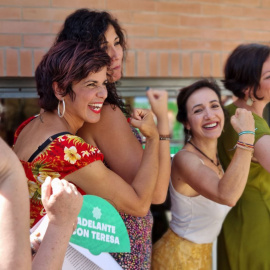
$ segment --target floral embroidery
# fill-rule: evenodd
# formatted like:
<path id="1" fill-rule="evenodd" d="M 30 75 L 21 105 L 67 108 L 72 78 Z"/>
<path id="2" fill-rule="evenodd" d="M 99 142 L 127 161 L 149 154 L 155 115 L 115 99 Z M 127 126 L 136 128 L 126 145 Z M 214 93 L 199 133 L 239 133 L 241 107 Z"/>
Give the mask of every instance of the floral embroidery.
<path id="1" fill-rule="evenodd" d="M 29 194 L 29 198 L 32 198 L 37 190 L 39 189 L 39 187 L 35 182 L 31 181 L 28 180 L 28 186 Z"/>
<path id="2" fill-rule="evenodd" d="M 86 156 L 88 157 L 90 154 L 88 151 L 83 151 L 81 152 L 83 157 Z"/>
<path id="3" fill-rule="evenodd" d="M 64 158 L 65 160 L 70 162 L 71 164 L 75 164 L 77 160 L 80 160 L 81 158 L 81 157 L 77 152 L 77 150 L 75 146 L 73 146 L 69 148 L 65 147 L 64 150 L 65 155 Z"/>
<path id="4" fill-rule="evenodd" d="M 40 171 L 38 177 L 37 175 L 37 180 L 42 184 L 44 183 L 46 178 L 48 177 L 46 176 L 50 176 L 53 180 L 53 178 L 59 178 L 60 176 L 60 174 L 56 172 L 49 172 L 43 171 L 45 172 Z"/>

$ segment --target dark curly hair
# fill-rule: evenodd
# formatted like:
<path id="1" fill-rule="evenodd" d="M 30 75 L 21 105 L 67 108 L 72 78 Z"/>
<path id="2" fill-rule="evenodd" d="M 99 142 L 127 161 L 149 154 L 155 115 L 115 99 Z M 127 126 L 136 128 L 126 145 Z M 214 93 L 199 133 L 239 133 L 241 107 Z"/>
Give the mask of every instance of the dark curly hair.
<path id="1" fill-rule="evenodd" d="M 224 70 L 224 78 L 223 83 L 226 89 L 230 90 L 237 97 L 241 99 L 245 98 L 245 89 L 250 88 L 253 93 L 254 97 L 259 100 L 263 99 L 263 97 L 257 97 L 257 91 L 260 86 L 260 81 L 261 77 L 262 67 L 264 63 L 270 55 L 270 47 L 265 45 L 252 43 L 250 44 L 244 44 L 240 45 L 231 53 L 226 62 Z"/>
<path id="2" fill-rule="evenodd" d="M 177 101 L 178 111 L 176 117 L 177 121 L 183 124 L 187 123 L 188 119 L 187 114 L 187 109 L 186 105 L 189 98 L 193 93 L 200 89 L 205 87 L 209 88 L 215 92 L 217 94 L 219 102 L 224 113 L 225 115 L 225 110 L 222 104 L 221 97 L 221 91 L 214 79 L 205 79 L 207 78 L 194 82 L 194 83 L 179 90 L 180 91 L 177 97 Z M 185 142 L 186 144 L 189 135 L 187 130 L 184 126 Z"/>
<path id="3" fill-rule="evenodd" d="M 117 35 L 118 35 L 120 44 L 125 54 L 126 48 L 126 41 L 124 31 L 119 24 L 117 20 L 110 14 L 108 12 L 102 11 L 89 10 L 84 8 L 85 9 L 79 9 L 74 12 L 67 17 L 60 32 L 58 34 L 55 41 L 55 44 L 62 41 L 67 40 L 73 40 L 81 42 L 86 42 L 90 48 L 102 48 L 102 44 L 106 41 L 105 34 L 109 26 L 112 25 L 114 28 Z M 108 83 L 110 84 L 108 92 L 108 96 L 106 102 L 112 105 L 117 106 L 121 109 L 124 113 L 129 114 L 129 108 L 125 106 L 125 105 L 122 99 L 118 94 L 114 83 Z"/>
<path id="4" fill-rule="evenodd" d="M 74 82 L 78 82 L 87 77 L 89 73 L 95 73 L 100 71 L 104 67 L 109 67 L 110 63 L 110 57 L 103 50 L 97 49 L 89 49 L 87 43 L 78 42 L 69 40 L 67 41 L 60 42 L 51 47 L 49 51 L 46 53 L 36 69 L 35 76 L 38 94 L 40 98 L 39 103 L 40 107 L 47 111 L 52 111 L 56 109 L 58 104 L 58 100 L 54 93 L 53 82 L 57 82 L 59 87 L 62 91 L 61 95 L 63 96 L 70 95 L 71 99 L 75 100 L 76 96 L 72 89 L 72 85 Z"/>

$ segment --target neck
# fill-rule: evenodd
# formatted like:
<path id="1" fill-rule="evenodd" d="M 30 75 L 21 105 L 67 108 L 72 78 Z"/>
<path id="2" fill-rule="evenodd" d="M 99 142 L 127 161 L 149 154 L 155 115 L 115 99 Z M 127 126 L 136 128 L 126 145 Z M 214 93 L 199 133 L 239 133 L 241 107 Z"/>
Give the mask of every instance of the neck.
<path id="1" fill-rule="evenodd" d="M 65 126 L 66 130 L 72 134 L 76 134 L 79 128 L 81 128 L 83 125 L 83 121 L 79 121 L 70 115 L 66 112 L 64 116 L 61 119 L 58 115 L 56 111 L 56 115 L 64 126 Z"/>
<path id="2" fill-rule="evenodd" d="M 237 107 L 242 108 L 243 108 L 256 114 L 260 116 L 261 117 L 263 117 L 263 113 L 264 109 L 267 104 L 264 100 L 257 100 L 257 99 L 253 102 L 252 106 L 249 106 L 247 105 L 245 100 L 244 99 L 240 99 L 238 98 L 234 103 Z"/>

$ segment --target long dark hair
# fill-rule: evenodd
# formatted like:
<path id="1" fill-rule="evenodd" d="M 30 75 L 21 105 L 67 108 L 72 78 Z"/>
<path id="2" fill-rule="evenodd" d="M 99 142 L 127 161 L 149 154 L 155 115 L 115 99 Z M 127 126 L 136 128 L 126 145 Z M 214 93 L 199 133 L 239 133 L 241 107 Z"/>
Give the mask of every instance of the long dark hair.
<path id="1" fill-rule="evenodd" d="M 61 30 L 56 37 L 55 44 L 62 41 L 67 40 L 73 40 L 87 43 L 90 48 L 98 48 L 102 49 L 102 44 L 106 41 L 105 34 L 109 26 L 111 25 L 114 27 L 115 31 L 119 38 L 120 45 L 121 45 L 125 55 L 126 47 L 126 42 L 125 35 L 123 30 L 116 19 L 110 13 L 103 11 L 99 11 L 84 9 L 78 9 L 67 17 L 63 25 Z M 125 106 L 124 102 L 117 92 L 116 87 L 114 82 L 108 82 L 108 96 L 106 102 L 114 106 L 118 106 L 124 113 L 129 114 L 129 107 Z"/>

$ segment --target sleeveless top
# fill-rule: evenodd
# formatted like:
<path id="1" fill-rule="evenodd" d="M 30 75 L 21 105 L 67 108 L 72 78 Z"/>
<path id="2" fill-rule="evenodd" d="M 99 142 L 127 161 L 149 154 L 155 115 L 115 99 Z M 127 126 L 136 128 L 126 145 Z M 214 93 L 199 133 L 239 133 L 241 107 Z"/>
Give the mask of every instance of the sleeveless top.
<path id="1" fill-rule="evenodd" d="M 205 196 L 200 195 L 193 197 L 189 197 L 179 193 L 174 188 L 171 181 L 169 187 L 171 199 L 171 209 L 172 219 L 170 222 L 170 227 L 177 235 L 190 241 L 198 244 L 211 243 L 216 239 L 221 229 L 223 220 L 224 220 L 231 207 L 217 203 L 204 197 Z"/>
<path id="2" fill-rule="evenodd" d="M 46 213 L 41 200 L 41 186 L 47 176 L 51 176 L 53 178 L 63 178 L 73 172 L 97 160 L 103 161 L 103 155 L 98 148 L 88 144 L 80 137 L 67 133 L 59 133 L 52 136 L 44 142 L 30 158 L 27 162 L 21 160 L 24 169 L 26 174 L 28 184 L 30 203 L 30 225 L 31 227 L 37 223 Z M 21 124 L 15 133 L 14 139 L 14 143 L 16 142 L 17 138 L 22 130 L 29 122 L 38 116 L 33 116 Z M 84 191 L 77 187 L 80 192 L 84 195 L 86 194 Z"/>
<path id="3" fill-rule="evenodd" d="M 231 210 L 227 216 L 223 224 L 223 228 L 218 239 L 218 265 L 219 269 L 244 270 L 256 269 L 265 270 L 270 270 L 270 213 L 270 174 L 259 162 L 251 161 L 249 174 L 245 188 L 240 198 L 236 204 Z M 225 122 L 225 131 L 218 140 L 218 149 L 221 163 L 226 170 L 236 150 L 232 150 L 238 139 L 238 135 L 233 128 L 229 120 Z M 252 112 L 255 122 L 255 145 L 261 137 L 270 135 L 270 128 L 267 122 L 263 118 Z M 230 116 L 234 115 L 237 108 L 233 103 L 225 107 Z M 267 155 L 267 148 L 266 151 L 265 155 Z"/>

